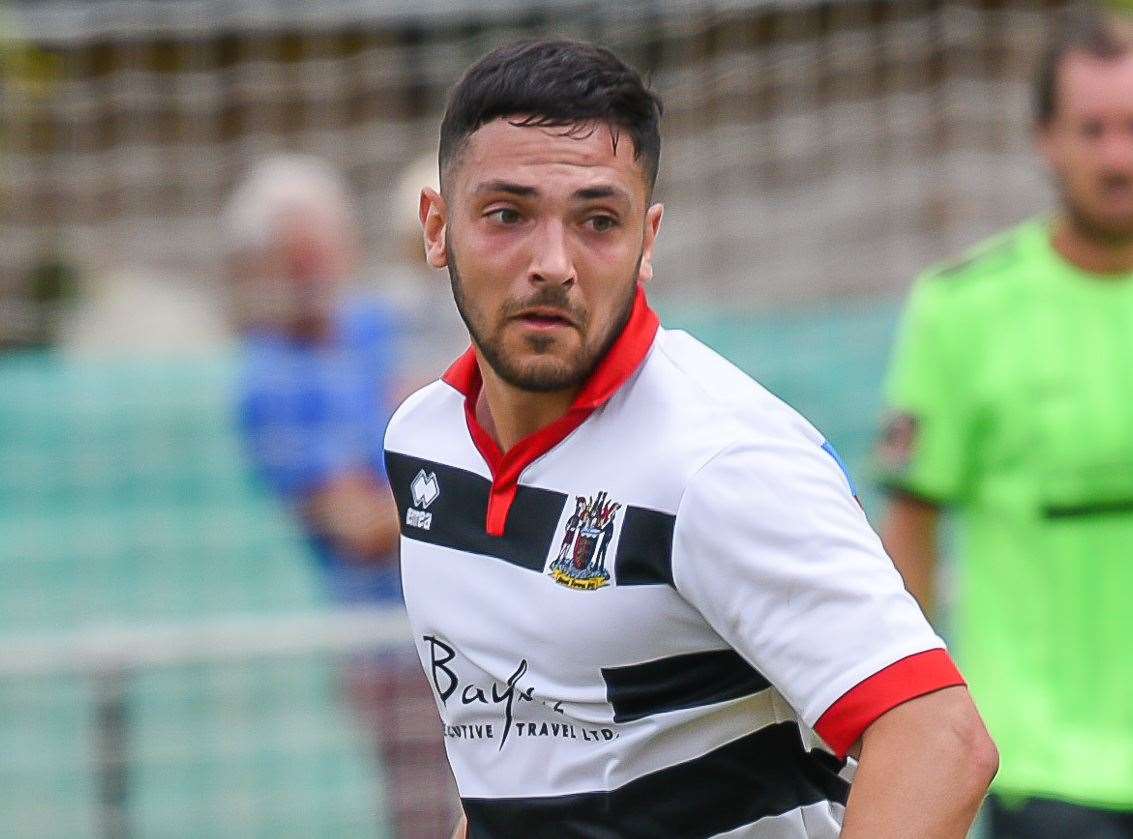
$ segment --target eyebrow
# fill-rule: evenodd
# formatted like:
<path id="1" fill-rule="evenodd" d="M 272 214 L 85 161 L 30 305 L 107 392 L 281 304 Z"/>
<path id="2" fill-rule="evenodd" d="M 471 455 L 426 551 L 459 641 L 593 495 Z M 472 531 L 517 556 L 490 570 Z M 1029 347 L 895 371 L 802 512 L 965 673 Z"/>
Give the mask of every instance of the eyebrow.
<path id="1" fill-rule="evenodd" d="M 504 180 L 492 180 L 479 183 L 473 190 L 477 194 L 501 192 L 521 197 L 531 197 L 538 194 L 538 190 L 534 187 L 520 184 Z"/>
<path id="2" fill-rule="evenodd" d="M 624 190 L 610 185 L 602 185 L 598 186 L 577 190 L 572 197 L 583 200 L 593 200 L 605 198 L 615 198 L 630 204 L 630 197 Z"/>
<path id="3" fill-rule="evenodd" d="M 534 197 L 539 195 L 539 190 L 535 187 L 500 179 L 478 183 L 473 191 L 477 194 L 504 193 L 518 197 Z M 607 198 L 618 199 L 627 203 L 631 203 L 630 196 L 621 188 L 611 185 L 599 185 L 576 190 L 572 195 L 573 199 L 586 201 Z"/>

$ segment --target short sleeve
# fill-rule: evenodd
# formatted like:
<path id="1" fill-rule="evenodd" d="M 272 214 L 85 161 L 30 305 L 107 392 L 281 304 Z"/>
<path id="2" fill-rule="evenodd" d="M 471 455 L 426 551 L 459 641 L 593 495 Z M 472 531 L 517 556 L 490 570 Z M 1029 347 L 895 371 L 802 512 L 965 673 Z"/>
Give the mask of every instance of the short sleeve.
<path id="1" fill-rule="evenodd" d="M 963 337 L 963 313 L 957 312 L 947 280 L 929 277 L 918 282 L 911 295 L 903 317 L 886 382 L 886 408 L 875 453 L 875 467 L 879 484 L 886 489 L 903 491 L 941 504 L 961 501 L 968 480 L 974 412 L 970 395 L 971 336 Z"/>
<path id="2" fill-rule="evenodd" d="M 821 445 L 805 438 L 783 442 L 736 444 L 717 455 L 690 480 L 681 502 L 674 530 L 673 565 L 675 588 L 699 611 L 718 634 L 766 678 L 836 753 L 843 756 L 875 718 L 907 700 L 964 681 L 915 603 L 869 525 L 837 463 Z"/>

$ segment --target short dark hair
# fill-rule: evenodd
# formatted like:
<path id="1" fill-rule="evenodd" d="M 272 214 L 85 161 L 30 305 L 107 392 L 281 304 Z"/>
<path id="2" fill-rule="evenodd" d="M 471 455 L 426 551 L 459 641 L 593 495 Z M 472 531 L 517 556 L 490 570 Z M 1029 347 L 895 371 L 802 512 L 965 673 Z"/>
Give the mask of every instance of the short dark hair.
<path id="1" fill-rule="evenodd" d="M 656 179 L 660 154 L 660 123 L 662 100 L 644 84 L 639 74 L 607 49 L 581 42 L 561 39 L 522 40 L 494 49 L 469 68 L 452 90 L 441 126 L 439 151 L 440 183 L 445 184 L 446 171 L 459 155 L 469 136 L 483 125 L 499 118 L 515 118 L 514 124 L 523 126 L 563 128 L 573 135 L 578 128 L 604 123 L 612 128 L 615 145 L 622 131 L 629 135 L 634 147 L 634 159 L 641 162 L 650 193 Z"/>
<path id="2" fill-rule="evenodd" d="M 1133 41 L 1120 30 L 1116 17 L 1097 10 L 1089 10 L 1072 15 L 1063 19 L 1050 40 L 1040 62 L 1036 80 L 1034 105 L 1035 121 L 1040 126 L 1046 126 L 1054 119 L 1057 110 L 1059 78 L 1064 60 L 1071 54 L 1080 53 L 1102 60 L 1117 60 L 1133 50 Z"/>

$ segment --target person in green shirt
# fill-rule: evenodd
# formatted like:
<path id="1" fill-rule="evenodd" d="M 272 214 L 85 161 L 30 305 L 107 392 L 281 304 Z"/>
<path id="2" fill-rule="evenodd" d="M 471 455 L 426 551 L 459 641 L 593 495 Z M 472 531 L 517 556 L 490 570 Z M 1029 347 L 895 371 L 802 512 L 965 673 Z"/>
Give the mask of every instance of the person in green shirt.
<path id="1" fill-rule="evenodd" d="M 959 263 L 930 271 L 916 283 L 908 302 L 887 384 L 888 417 L 878 448 L 879 468 L 891 498 L 882 528 L 884 542 L 911 591 L 931 617 L 936 611 L 937 529 L 943 507 L 956 511 L 958 596 L 952 623 L 961 663 L 1003 757 L 989 812 L 995 839 L 1118 839 L 1133 837 L 1133 41 L 1123 22 L 1093 16 L 1062 32 L 1044 60 L 1037 84 L 1036 143 L 1058 186 L 1060 209 L 1050 218 L 1031 220 L 988 241 Z"/>

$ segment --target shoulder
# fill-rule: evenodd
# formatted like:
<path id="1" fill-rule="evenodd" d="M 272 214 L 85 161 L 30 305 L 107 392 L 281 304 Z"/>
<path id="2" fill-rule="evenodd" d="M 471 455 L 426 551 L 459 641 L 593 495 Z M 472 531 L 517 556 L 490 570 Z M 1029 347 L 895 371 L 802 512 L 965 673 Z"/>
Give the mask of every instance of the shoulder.
<path id="1" fill-rule="evenodd" d="M 804 540 L 830 528 L 837 519 L 855 529 L 864 521 L 864 514 L 857 499 L 854 484 L 834 449 L 815 432 L 810 434 L 787 427 L 776 434 L 750 434 L 734 439 L 703 463 L 686 481 L 677 517 L 685 532 L 703 532 L 704 528 L 747 533 L 784 534 L 789 532 Z M 838 509 L 838 515 L 832 517 L 823 512 Z"/>
<path id="2" fill-rule="evenodd" d="M 702 434 L 716 437 L 716 452 L 738 442 L 798 439 L 821 443 L 823 438 L 802 416 L 748 374 L 686 332 L 665 330 L 660 336 L 656 349 L 656 362 L 663 386 L 670 392 L 673 409 Z"/>
<path id="3" fill-rule="evenodd" d="M 928 341 L 935 345 L 942 341 L 958 350 L 966 347 L 971 350 L 985 336 L 990 336 L 1003 317 L 1010 316 L 1022 297 L 1033 291 L 1034 284 L 1043 271 L 1040 243 L 1046 231 L 1041 220 L 1031 220 L 980 243 L 959 259 L 930 268 L 916 279 L 905 303 L 899 345 Z"/>
<path id="4" fill-rule="evenodd" d="M 1044 235 L 1041 220 L 1032 220 L 980 242 L 958 258 L 931 267 L 919 277 L 914 288 L 914 297 L 922 306 L 957 307 L 988 305 L 1013 295 L 1020 284 L 1028 281 L 1037 252 L 1036 241 Z"/>
<path id="5" fill-rule="evenodd" d="M 754 468 L 769 475 L 778 468 L 777 480 L 789 477 L 776 463 L 785 456 L 789 461 L 792 454 L 828 461 L 836 476 L 842 474 L 837 464 L 823 448 L 826 440 L 805 418 L 741 370 L 685 332 L 662 330 L 641 381 L 636 385 L 642 403 L 648 408 L 648 416 L 640 419 L 657 429 L 667 466 L 681 476 L 682 494 L 693 484 L 705 482 L 704 473 L 714 472 L 720 464 L 743 462 L 745 470 Z"/>
<path id="6" fill-rule="evenodd" d="M 997 278 L 1017 267 L 1031 255 L 1031 241 L 1036 234 L 1041 235 L 1042 221 L 1033 219 L 987 238 L 970 248 L 958 257 L 932 267 L 925 274 L 926 279 L 954 282 L 958 284 L 970 281 L 989 280 Z"/>
<path id="7" fill-rule="evenodd" d="M 450 436 L 455 417 L 463 418 L 463 397 L 453 388 L 440 379 L 416 391 L 403 401 L 394 413 L 387 426 L 385 444 L 386 450 L 409 451 L 417 449 L 422 443 Z"/>

